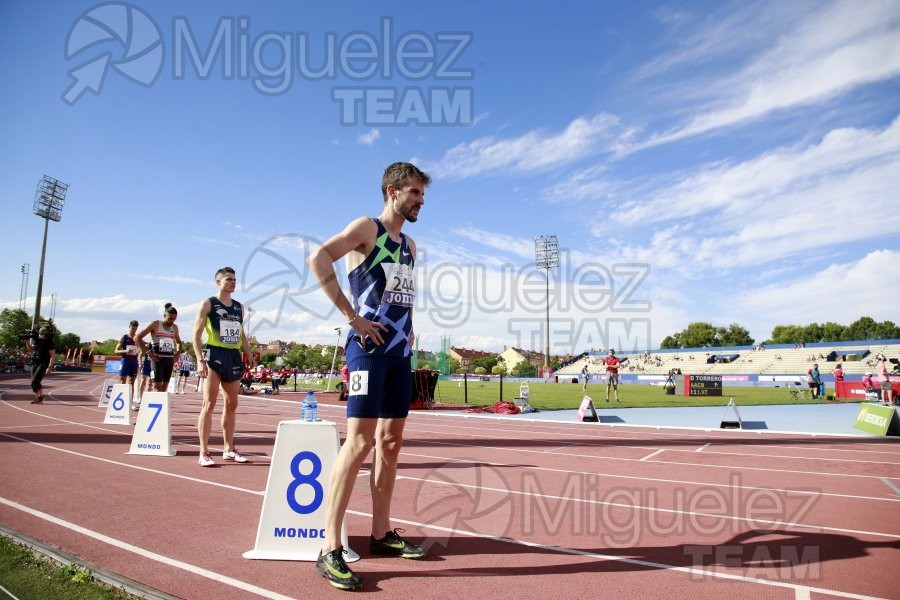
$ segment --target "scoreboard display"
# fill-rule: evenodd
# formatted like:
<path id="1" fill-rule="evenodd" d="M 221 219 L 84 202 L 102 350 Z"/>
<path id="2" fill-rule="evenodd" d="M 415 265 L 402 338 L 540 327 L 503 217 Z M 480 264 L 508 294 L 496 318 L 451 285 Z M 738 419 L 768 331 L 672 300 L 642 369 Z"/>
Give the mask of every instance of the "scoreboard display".
<path id="1" fill-rule="evenodd" d="M 686 375 L 685 395 L 692 396 L 722 396 L 722 375 Z"/>

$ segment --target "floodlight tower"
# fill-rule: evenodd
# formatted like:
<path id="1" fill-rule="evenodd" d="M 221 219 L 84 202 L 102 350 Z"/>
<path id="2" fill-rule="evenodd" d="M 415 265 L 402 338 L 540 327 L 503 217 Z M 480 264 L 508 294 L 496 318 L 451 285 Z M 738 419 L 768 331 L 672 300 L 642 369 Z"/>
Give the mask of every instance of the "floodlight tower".
<path id="1" fill-rule="evenodd" d="M 549 290 L 549 269 L 559 266 L 559 249 L 556 235 L 548 235 L 535 237 L 535 255 L 537 268 L 546 270 L 546 331 L 544 365 L 545 375 L 549 374 L 550 362 L 550 324 L 549 309 L 550 305 Z"/>
<path id="2" fill-rule="evenodd" d="M 29 277 L 30 265 L 29 263 L 24 263 L 21 268 L 22 278 L 20 289 L 20 294 L 19 309 L 24 311 L 25 307 L 25 303 L 27 295 L 28 277 Z"/>
<path id="3" fill-rule="evenodd" d="M 35 309 L 33 317 L 32 328 L 37 329 L 39 324 L 43 278 L 48 230 L 50 220 L 57 222 L 61 221 L 61 214 L 65 201 L 68 185 L 45 175 L 40 181 L 36 191 L 33 209 L 34 214 L 45 220 L 42 248 L 36 295 Z"/>
<path id="4" fill-rule="evenodd" d="M 337 327 L 333 329 L 337 334 L 337 342 L 335 346 L 333 354 L 333 358 L 330 371 L 328 375 L 328 380 L 326 392 L 330 390 L 332 378 L 336 362 L 336 355 L 340 344 L 341 336 L 341 327 Z"/>

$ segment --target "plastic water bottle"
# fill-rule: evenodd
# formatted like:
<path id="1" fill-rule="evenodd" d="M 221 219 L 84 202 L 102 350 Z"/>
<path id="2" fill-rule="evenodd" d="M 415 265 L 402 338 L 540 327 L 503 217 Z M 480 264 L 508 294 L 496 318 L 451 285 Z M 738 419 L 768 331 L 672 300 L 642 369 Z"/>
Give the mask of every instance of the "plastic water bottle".
<path id="1" fill-rule="evenodd" d="M 301 420 L 308 422 L 313 422 L 318 420 L 317 408 L 317 401 L 312 390 L 307 392 L 301 406 Z"/>

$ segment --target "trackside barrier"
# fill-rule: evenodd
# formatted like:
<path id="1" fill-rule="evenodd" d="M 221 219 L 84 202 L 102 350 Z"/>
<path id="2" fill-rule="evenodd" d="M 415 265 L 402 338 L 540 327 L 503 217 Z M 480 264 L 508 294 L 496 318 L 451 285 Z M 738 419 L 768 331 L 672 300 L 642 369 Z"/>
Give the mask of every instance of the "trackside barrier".
<path id="1" fill-rule="evenodd" d="M 737 407 L 732 397 L 729 402 L 724 411 L 720 424 L 720 428 L 725 429 L 743 429 L 743 422 Z M 734 420 L 726 420 L 729 410 L 732 410 L 734 416 Z"/>
<path id="2" fill-rule="evenodd" d="M 130 449 L 126 454 L 131 454 L 161 456 L 175 456 L 176 452 L 171 447 L 170 413 L 169 396 L 167 392 L 144 392 L 140 406 Z"/>
<path id="3" fill-rule="evenodd" d="M 328 478 L 338 454 L 339 442 L 337 424 L 327 421 L 305 422 L 298 419 L 279 422 L 257 533 L 255 548 L 242 554 L 246 559 L 315 561 L 323 544 L 325 533 L 325 495 Z M 341 535 L 342 544 L 348 552 L 347 562 L 358 560 L 359 556 L 349 549 L 346 523 L 343 523 Z"/>
<path id="4" fill-rule="evenodd" d="M 113 386 L 119 383 L 119 379 L 105 379 L 100 391 L 100 399 L 98 405 L 99 408 L 106 408 L 111 400 Z"/>
<path id="5" fill-rule="evenodd" d="M 104 424 L 108 424 L 131 425 L 131 396 L 132 390 L 130 384 L 117 384 L 112 386 L 111 393 L 111 399 L 108 403 L 105 417 Z"/>
<path id="6" fill-rule="evenodd" d="M 862 403 L 853 424 L 853 427 L 862 431 L 879 436 L 895 436 L 900 435 L 900 421 L 894 407 L 878 404 Z"/>

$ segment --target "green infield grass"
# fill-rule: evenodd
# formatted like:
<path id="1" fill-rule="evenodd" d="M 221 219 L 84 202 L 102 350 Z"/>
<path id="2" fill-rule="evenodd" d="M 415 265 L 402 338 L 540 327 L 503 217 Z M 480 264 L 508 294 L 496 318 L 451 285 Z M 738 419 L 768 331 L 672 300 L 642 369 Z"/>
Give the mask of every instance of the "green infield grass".
<path id="1" fill-rule="evenodd" d="M 722 396 L 700 396 L 690 397 L 665 394 L 664 387 L 644 384 L 619 384 L 619 407 L 627 408 L 648 407 L 685 407 L 726 406 L 731 397 L 739 405 L 821 404 L 827 401 L 823 399 L 812 400 L 808 397 L 799 401 L 793 398 L 788 387 L 767 388 L 724 386 Z M 519 382 L 505 381 L 501 384 L 496 381 L 481 381 L 472 378 L 467 383 L 445 380 L 438 381 L 433 400 L 438 403 L 459 404 L 467 403 L 473 406 L 489 406 L 500 400 L 511 400 L 519 395 Z M 530 404 L 538 409 L 578 409 L 584 394 L 590 396 L 598 408 L 606 404 L 606 384 L 588 384 L 587 392 L 583 392 L 581 383 L 530 383 Z M 615 405 L 614 396 L 611 392 L 609 403 Z"/>

